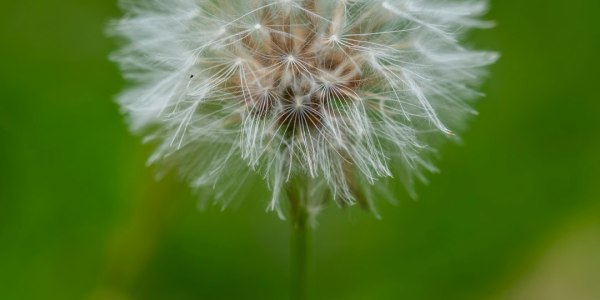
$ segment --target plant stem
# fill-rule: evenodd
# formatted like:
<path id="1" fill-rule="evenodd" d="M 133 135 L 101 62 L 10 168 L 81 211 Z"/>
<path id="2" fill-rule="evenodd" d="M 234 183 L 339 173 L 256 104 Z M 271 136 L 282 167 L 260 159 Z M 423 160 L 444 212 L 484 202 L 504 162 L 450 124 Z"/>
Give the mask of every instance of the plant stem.
<path id="1" fill-rule="evenodd" d="M 291 294 L 291 300 L 303 300 L 307 299 L 307 278 L 308 256 L 307 252 L 308 244 L 308 214 L 305 191 L 297 187 L 291 185 L 288 188 L 288 197 L 291 205 Z"/>

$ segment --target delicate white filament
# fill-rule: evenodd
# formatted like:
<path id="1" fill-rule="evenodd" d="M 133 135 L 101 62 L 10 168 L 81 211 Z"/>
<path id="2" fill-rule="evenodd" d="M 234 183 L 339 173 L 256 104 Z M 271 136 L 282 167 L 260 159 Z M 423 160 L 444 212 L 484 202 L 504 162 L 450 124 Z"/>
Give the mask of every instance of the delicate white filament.
<path id="1" fill-rule="evenodd" d="M 401 177 L 410 191 L 414 177 L 424 180 L 424 171 L 436 171 L 429 159 L 438 141 L 446 139 L 461 129 L 467 116 L 474 112 L 466 102 L 480 95 L 475 89 L 485 71 L 484 67 L 498 59 L 496 53 L 468 50 L 458 43 L 467 29 L 490 27 L 490 23 L 478 19 L 487 9 L 486 0 L 443 1 L 431 0 L 246 0 L 219 1 L 213 0 L 142 0 L 121 2 L 128 15 L 113 25 L 112 32 L 127 41 L 125 46 L 113 56 L 133 85 L 119 96 L 119 101 L 129 118 L 133 131 L 141 131 L 160 144 L 150 161 L 178 168 L 194 187 L 213 187 L 218 198 L 238 188 L 240 166 L 245 166 L 263 175 L 273 194 L 268 208 L 281 213 L 281 188 L 294 176 L 306 177 L 312 188 L 311 195 L 330 193 L 335 199 L 350 204 L 363 201 L 371 202 L 384 178 Z"/>

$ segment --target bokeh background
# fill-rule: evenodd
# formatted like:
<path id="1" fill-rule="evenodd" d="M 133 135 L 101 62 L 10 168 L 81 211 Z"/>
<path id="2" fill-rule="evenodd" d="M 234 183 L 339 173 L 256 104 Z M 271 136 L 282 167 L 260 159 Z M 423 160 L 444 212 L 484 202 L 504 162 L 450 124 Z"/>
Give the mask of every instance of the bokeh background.
<path id="1" fill-rule="evenodd" d="M 289 286 L 289 224 L 264 211 L 266 200 L 260 193 L 250 195 L 240 207 L 221 212 L 218 207 L 199 212 L 196 198 L 185 185 L 170 176 L 158 182 L 144 163 L 152 148 L 128 133 L 113 97 L 124 85 L 116 67 L 106 59 L 116 44 L 103 34 L 108 21 L 121 15 L 115 1 L 99 0 L 26 1 L 2 0 L 0 10 L 0 299 L 122 300 L 197 299 L 287 299 Z M 471 34 L 470 43 L 480 48 L 499 50 L 502 54 L 483 90 L 489 95 L 476 105 L 481 114 L 472 122 L 462 145 L 449 144 L 442 148 L 441 173 L 430 176 L 431 184 L 418 186 L 419 200 L 412 200 L 402 193 L 398 206 L 380 202 L 382 221 L 358 209 L 327 208 L 320 217 L 318 229 L 312 232 L 311 299 L 388 299 L 589 300 L 600 299 L 600 64 L 599 2 L 593 0 L 549 1 L 496 0 L 488 17 L 498 22 L 496 29 Z"/>

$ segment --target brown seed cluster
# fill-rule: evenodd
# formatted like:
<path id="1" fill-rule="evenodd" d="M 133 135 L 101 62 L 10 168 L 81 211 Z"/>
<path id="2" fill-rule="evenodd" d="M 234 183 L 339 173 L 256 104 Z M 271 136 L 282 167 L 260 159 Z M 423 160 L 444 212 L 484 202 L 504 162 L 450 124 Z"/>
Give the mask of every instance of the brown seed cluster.
<path id="1" fill-rule="evenodd" d="M 232 52 L 239 57 L 240 68 L 244 70 L 231 78 L 227 85 L 238 89 L 237 94 L 246 104 L 251 114 L 260 117 L 274 117 L 281 128 L 288 133 L 293 133 L 300 129 L 310 129 L 320 126 L 324 117 L 339 114 L 339 106 L 358 98 L 357 90 L 363 79 L 364 58 L 352 47 L 359 43 L 358 39 L 342 41 L 339 36 L 345 21 L 345 4 L 342 0 L 333 8 L 331 16 L 321 16 L 317 13 L 314 0 L 303 1 L 303 10 L 282 11 L 265 8 L 258 12 L 258 23 L 236 43 L 231 45 Z"/>

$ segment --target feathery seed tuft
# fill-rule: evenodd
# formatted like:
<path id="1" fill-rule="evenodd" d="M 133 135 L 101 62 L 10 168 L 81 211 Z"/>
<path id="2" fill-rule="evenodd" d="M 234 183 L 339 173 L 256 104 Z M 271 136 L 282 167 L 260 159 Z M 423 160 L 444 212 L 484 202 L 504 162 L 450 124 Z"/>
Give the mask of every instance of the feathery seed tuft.
<path id="1" fill-rule="evenodd" d="M 112 25 L 112 32 L 126 41 L 125 46 L 112 56 L 121 66 L 126 78 L 135 84 L 120 95 L 119 102 L 129 118 L 132 129 L 160 143 L 150 162 L 178 168 L 195 188 L 212 187 L 219 182 L 227 187 L 214 189 L 217 200 L 230 193 L 227 188 L 240 185 L 240 178 L 223 178 L 225 173 L 236 174 L 242 165 L 263 175 L 273 194 L 269 208 L 281 212 L 282 186 L 295 177 L 305 178 L 315 199 L 327 194 L 340 203 L 353 204 L 357 202 L 370 208 L 375 194 L 385 194 L 384 178 L 401 177 L 411 194 L 414 177 L 424 180 L 424 171 L 435 171 L 430 158 L 438 141 L 454 137 L 453 132 L 461 130 L 468 115 L 475 113 L 467 101 L 481 95 L 475 89 L 485 72 L 484 67 L 498 59 L 496 53 L 470 50 L 460 45 L 460 38 L 470 28 L 487 28 L 493 24 L 478 19 L 487 9 L 486 0 L 449 1 L 429 0 L 233 0 L 141 0 L 121 2 L 127 16 Z M 316 199 L 310 208 L 316 212 L 323 202 Z"/>

